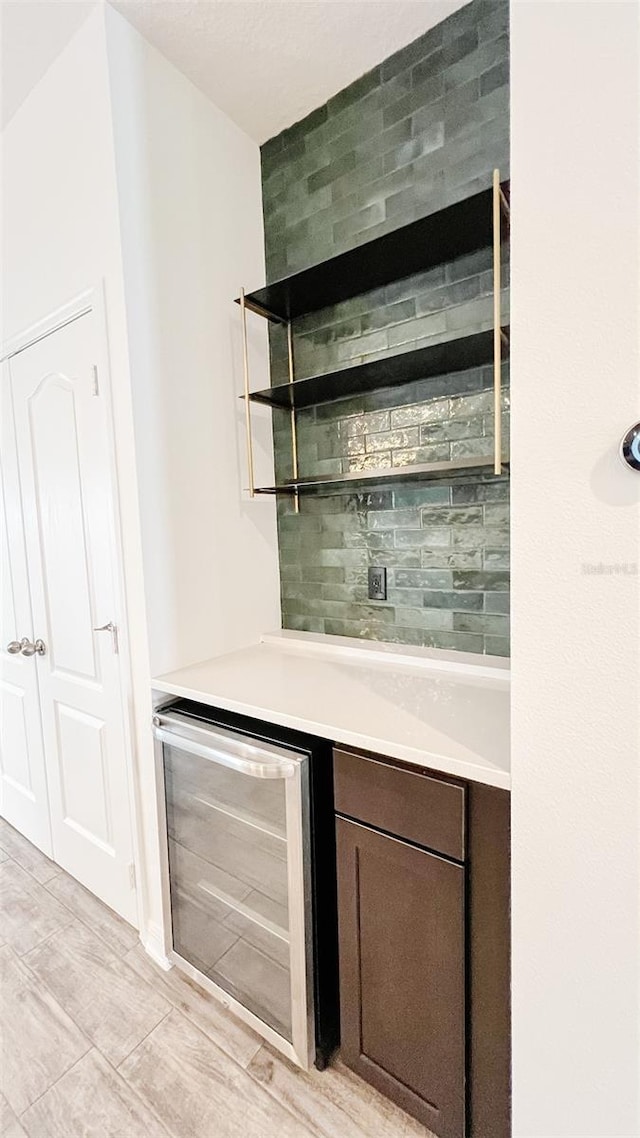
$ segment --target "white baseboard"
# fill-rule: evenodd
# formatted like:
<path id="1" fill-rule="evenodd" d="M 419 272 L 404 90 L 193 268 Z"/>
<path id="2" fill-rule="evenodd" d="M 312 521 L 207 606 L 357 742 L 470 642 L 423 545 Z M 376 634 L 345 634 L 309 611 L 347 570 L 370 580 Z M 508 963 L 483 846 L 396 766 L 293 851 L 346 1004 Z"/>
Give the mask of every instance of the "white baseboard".
<path id="1" fill-rule="evenodd" d="M 166 954 L 164 938 L 162 930 L 160 926 L 154 923 L 150 923 L 147 927 L 146 932 L 140 934 L 140 940 L 145 950 L 152 960 L 164 970 L 169 971 L 173 966 Z"/>

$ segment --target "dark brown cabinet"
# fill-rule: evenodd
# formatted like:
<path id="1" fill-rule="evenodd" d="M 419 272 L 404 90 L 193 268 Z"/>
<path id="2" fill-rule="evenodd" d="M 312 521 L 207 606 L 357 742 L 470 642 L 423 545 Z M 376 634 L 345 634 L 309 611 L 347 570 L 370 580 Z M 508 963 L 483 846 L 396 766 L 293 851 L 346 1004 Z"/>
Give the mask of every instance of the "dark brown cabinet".
<path id="1" fill-rule="evenodd" d="M 352 821 L 337 818 L 338 879 L 340 924 L 341 1048 L 346 1063 L 444 1138 L 462 1138 L 464 1131 L 465 1058 L 464 869 L 459 865 Z"/>
<path id="2" fill-rule="evenodd" d="M 339 916 L 341 1047 L 344 1062 L 442 1138 L 508 1138 L 510 1132 L 509 1079 L 509 793 L 440 776 L 374 756 L 334 750 Z"/>

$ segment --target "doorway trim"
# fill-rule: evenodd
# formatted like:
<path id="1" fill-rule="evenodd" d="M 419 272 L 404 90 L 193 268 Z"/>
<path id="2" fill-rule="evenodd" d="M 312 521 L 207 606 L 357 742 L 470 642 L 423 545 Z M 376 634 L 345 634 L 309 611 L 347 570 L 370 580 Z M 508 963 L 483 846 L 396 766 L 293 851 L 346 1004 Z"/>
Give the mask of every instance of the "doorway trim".
<path id="1" fill-rule="evenodd" d="M 0 362 L 7 360 L 75 320 L 92 311 L 97 312 L 103 299 L 103 287 L 99 286 L 84 291 L 68 302 L 39 320 L 22 331 L 3 341 L 0 356 Z M 101 331 L 102 333 L 102 323 L 100 319 Z"/>
<path id="2" fill-rule="evenodd" d="M 58 308 L 2 343 L 0 347 L 0 363 L 4 362 L 88 313 L 94 313 L 97 328 L 96 361 L 100 394 L 105 400 L 109 458 L 109 473 L 113 503 L 112 564 L 116 591 L 117 617 L 120 646 L 120 695 L 125 751 L 125 766 L 129 795 L 129 814 L 131 830 L 138 933 L 145 943 L 147 937 L 146 918 L 144 904 L 145 864 L 143 854 L 141 823 L 142 815 L 135 773 L 135 733 L 131 651 L 124 570 L 124 552 L 110 366 L 104 281 L 83 291 Z"/>

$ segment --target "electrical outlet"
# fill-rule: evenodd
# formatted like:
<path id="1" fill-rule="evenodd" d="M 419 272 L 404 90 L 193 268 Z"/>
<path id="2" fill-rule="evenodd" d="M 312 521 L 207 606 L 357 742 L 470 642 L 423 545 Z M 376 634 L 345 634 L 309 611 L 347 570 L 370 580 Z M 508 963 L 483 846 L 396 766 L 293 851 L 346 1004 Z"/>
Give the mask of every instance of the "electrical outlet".
<path id="1" fill-rule="evenodd" d="M 368 570 L 368 599 L 382 601 L 387 599 L 387 570 L 383 567 L 370 567 Z"/>

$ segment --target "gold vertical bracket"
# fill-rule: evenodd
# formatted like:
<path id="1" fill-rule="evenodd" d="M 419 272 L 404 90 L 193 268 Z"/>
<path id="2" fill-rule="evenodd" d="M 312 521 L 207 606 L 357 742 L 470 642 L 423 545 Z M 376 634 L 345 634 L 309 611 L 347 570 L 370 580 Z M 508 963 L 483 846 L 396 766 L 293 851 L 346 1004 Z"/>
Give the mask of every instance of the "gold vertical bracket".
<path id="1" fill-rule="evenodd" d="M 252 432 L 251 415 L 251 404 L 249 396 L 249 369 L 247 323 L 246 314 L 245 291 L 243 287 L 240 292 L 240 301 L 242 324 L 243 346 L 244 381 L 245 422 L 249 488 L 249 494 L 251 498 L 255 497 L 255 487 Z"/>
<path id="2" fill-rule="evenodd" d="M 296 413 L 292 394 L 292 399 L 290 413 L 291 441 L 292 447 L 292 468 L 294 481 L 299 477 L 298 459 Z M 294 384 L 294 368 L 293 335 L 291 319 L 287 323 L 288 373 L 289 371 L 289 384 Z M 300 506 L 298 489 L 296 488 L 294 496 L 294 507 L 295 513 L 299 513 Z"/>
<path id="3" fill-rule="evenodd" d="M 499 171 L 496 167 L 493 172 L 493 291 L 494 371 L 494 474 L 499 475 L 502 471 L 502 423 L 501 390 L 502 340 L 501 317 L 501 222 L 502 194 Z"/>

